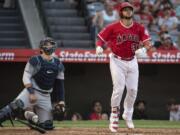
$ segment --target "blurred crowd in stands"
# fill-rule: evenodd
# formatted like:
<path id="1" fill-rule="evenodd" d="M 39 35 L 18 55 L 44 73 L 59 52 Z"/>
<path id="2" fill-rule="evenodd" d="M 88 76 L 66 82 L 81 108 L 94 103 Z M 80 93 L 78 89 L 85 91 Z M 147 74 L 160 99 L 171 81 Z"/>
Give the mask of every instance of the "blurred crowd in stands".
<path id="1" fill-rule="evenodd" d="M 88 114 L 88 119 L 91 120 L 108 120 L 108 114 L 106 112 L 102 112 L 104 111 L 102 105 L 102 103 L 100 101 L 96 100 L 94 101 L 93 101 L 92 105 L 92 109 L 89 115 Z"/>
<path id="2" fill-rule="evenodd" d="M 180 48 L 180 0 L 66 0 L 71 4 L 76 5 L 76 6 L 79 11 L 79 15 L 81 15 L 85 16 L 93 40 L 96 41 L 96 36 L 97 34 L 102 28 L 111 23 L 119 20 L 119 7 L 121 2 L 127 1 L 131 3 L 134 7 L 134 20 L 143 24 L 147 28 L 150 33 L 154 47 L 154 50 L 179 50 Z M 3 8 L 14 8 L 15 6 L 15 0 L 0 0 L 0 6 Z M 49 0 L 52 2 L 59 1 L 63 1 L 61 0 Z"/>
<path id="3" fill-rule="evenodd" d="M 84 115 L 83 115 L 78 112 L 71 112 L 71 110 L 67 109 L 66 110 L 65 114 L 54 113 L 54 119 L 57 120 L 61 121 L 62 120 L 81 121 L 82 120 L 105 120 L 103 121 L 109 120 L 109 112 L 104 110 L 103 105 L 100 100 L 94 100 L 91 106 L 89 106 L 90 109 L 91 110 Z M 135 103 L 134 108 L 133 119 L 140 120 L 148 120 L 149 118 L 148 113 L 147 102 L 144 100 L 137 100 Z M 169 115 L 167 119 L 170 121 L 180 121 L 180 104 L 173 98 L 172 98 L 168 100 L 167 105 L 166 107 Z"/>
<path id="4" fill-rule="evenodd" d="M 172 121 L 180 121 L 180 104 L 173 98 L 169 99 L 169 100 L 167 104 L 167 109 L 169 112 L 169 120 Z"/>
<path id="5" fill-rule="evenodd" d="M 90 30 L 92 35 L 92 38 L 95 42 L 97 33 L 105 26 L 115 21 L 118 21 L 119 17 L 119 10 L 118 10 L 121 2 L 127 1 L 134 5 L 134 20 L 139 22 L 143 24 L 147 28 L 150 33 L 154 47 L 154 49 L 159 50 L 176 50 L 180 49 L 180 0 L 85 0 L 86 10 L 86 14 L 89 25 Z"/>
<path id="6" fill-rule="evenodd" d="M 85 113 L 82 115 L 81 113 L 74 111 L 73 112 L 70 108 L 66 108 L 66 110 L 64 114 L 60 113 L 56 112 L 58 113 L 54 112 L 53 115 L 54 119 L 59 121 L 64 120 L 78 121 L 83 120 L 109 120 L 109 117 L 108 112 L 105 111 L 101 102 L 102 101 L 96 100 L 94 100 L 89 107 L 89 111 Z"/>
<path id="7" fill-rule="evenodd" d="M 147 109 L 146 105 L 147 103 L 143 100 L 137 100 L 135 103 L 134 111 L 133 115 L 133 119 L 137 119 L 141 120 L 141 119 L 145 120 L 148 119 Z"/>

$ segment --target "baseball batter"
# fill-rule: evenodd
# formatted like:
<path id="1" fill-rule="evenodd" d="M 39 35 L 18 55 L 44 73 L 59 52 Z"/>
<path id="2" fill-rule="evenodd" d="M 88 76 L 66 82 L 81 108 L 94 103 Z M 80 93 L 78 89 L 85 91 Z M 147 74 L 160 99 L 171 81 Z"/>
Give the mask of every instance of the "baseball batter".
<path id="1" fill-rule="evenodd" d="M 137 95 L 138 85 L 138 75 L 139 77 L 138 65 L 136 56 L 142 56 L 150 49 L 152 45 L 150 41 L 150 37 L 147 30 L 142 25 L 138 23 L 133 21 L 134 8 L 131 4 L 127 2 L 123 2 L 120 7 L 119 12 L 121 18 L 120 21 L 115 22 L 109 25 L 102 30 L 98 35 L 98 39 L 96 45 L 96 52 L 99 56 L 103 53 L 103 49 L 104 45 L 109 46 L 112 52 L 110 56 L 110 67 L 111 75 L 113 83 L 113 90 L 111 100 L 111 107 L 112 107 L 111 111 L 109 129 L 113 132 L 117 132 L 119 119 L 119 112 L 121 99 L 126 85 L 127 93 L 124 102 L 124 111 L 122 116 L 125 121 L 128 128 L 133 129 L 134 125 L 132 120 L 132 116 L 134 108 L 133 108 L 135 100 Z M 145 47 L 142 48 L 138 48 L 141 41 Z"/>
<path id="2" fill-rule="evenodd" d="M 52 55 L 56 48 L 56 42 L 51 38 L 48 37 L 40 41 L 40 55 L 34 56 L 30 58 L 26 65 L 23 76 L 23 82 L 25 87 L 23 90 L 15 100 L 11 103 L 5 107 L 0 110 L 0 124 L 4 121 L 8 119 L 10 115 L 16 117 L 17 113 L 16 114 L 17 110 L 22 109 L 33 108 L 38 117 L 38 122 L 39 126 L 43 128 L 48 130 L 53 129 L 53 123 L 52 112 L 51 99 L 50 94 L 54 88 L 55 91 L 59 91 L 59 102 L 64 108 L 64 68 L 63 64 L 59 61 L 59 59 L 52 56 Z M 25 118 L 29 119 L 28 116 L 31 116 L 29 111 L 25 113 Z M 37 123 L 37 118 L 36 121 Z"/>

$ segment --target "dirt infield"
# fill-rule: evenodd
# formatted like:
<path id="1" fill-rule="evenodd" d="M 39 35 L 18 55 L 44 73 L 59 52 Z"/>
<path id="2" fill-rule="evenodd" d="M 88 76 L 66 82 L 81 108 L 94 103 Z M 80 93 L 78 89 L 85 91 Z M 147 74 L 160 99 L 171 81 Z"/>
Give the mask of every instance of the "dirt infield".
<path id="1" fill-rule="evenodd" d="M 48 131 L 45 135 L 180 135 L 180 129 L 153 129 L 137 128 L 132 131 L 129 130 L 125 128 L 120 128 L 118 131 L 118 133 L 110 133 L 110 130 L 109 132 L 108 128 L 56 128 L 56 129 L 52 131 Z M 34 131 L 24 127 L 13 128 L 9 128 L 5 127 L 6 128 L 0 128 L 0 135 L 40 135 L 41 133 Z"/>

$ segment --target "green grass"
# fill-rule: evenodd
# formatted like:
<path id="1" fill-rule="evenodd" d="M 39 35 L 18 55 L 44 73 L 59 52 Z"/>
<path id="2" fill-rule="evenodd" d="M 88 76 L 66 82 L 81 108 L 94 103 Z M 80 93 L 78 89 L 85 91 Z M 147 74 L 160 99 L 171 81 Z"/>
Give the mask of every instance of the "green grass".
<path id="1" fill-rule="evenodd" d="M 93 127 L 100 128 L 106 128 L 108 127 L 108 123 L 110 122 L 106 121 L 59 121 L 61 122 L 57 121 L 54 121 L 54 123 L 56 127 L 60 127 L 71 128 L 71 127 L 78 128 L 82 127 L 83 128 L 89 128 Z M 136 128 L 180 128 L 180 121 L 178 122 L 174 122 L 158 120 L 134 120 L 134 125 L 135 123 Z M 124 120 L 123 122 L 121 119 L 120 123 L 120 127 L 124 128 L 125 126 Z M 15 122 L 15 124 L 18 128 L 19 127 L 25 126 L 17 122 Z M 11 126 L 10 122 L 6 121 L 8 122 L 3 123 L 3 125 L 9 127 L 7 126 Z"/>

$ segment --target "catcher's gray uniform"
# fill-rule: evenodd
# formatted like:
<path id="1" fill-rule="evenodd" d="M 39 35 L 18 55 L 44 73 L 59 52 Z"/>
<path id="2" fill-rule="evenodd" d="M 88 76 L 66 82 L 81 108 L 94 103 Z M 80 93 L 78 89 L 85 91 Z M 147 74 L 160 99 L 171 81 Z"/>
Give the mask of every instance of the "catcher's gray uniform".
<path id="1" fill-rule="evenodd" d="M 53 52 L 55 52 L 57 45 L 55 41 L 51 38 L 49 37 L 45 37 L 47 38 L 41 40 L 39 46 L 41 55 L 31 57 L 27 63 L 24 72 L 23 78 L 23 82 L 26 88 L 22 91 L 16 99 L 1 109 L 0 110 L 0 126 L 2 126 L 2 123 L 7 120 L 12 118 L 13 117 L 18 117 L 18 115 L 22 109 L 31 108 L 35 109 L 35 113 L 37 113 L 39 120 L 36 124 L 40 127 L 48 130 L 52 130 L 54 128 L 53 124 L 51 110 L 52 112 L 51 99 L 50 94 L 54 88 L 56 95 L 56 100 L 60 101 L 62 101 L 58 103 L 63 110 L 64 106 L 64 67 L 62 63 L 61 63 L 59 59 L 52 56 Z M 27 115 L 25 115 L 26 119 L 31 121 L 32 119 Z M 25 114 L 29 114 L 27 113 L 25 112 Z"/>
<path id="2" fill-rule="evenodd" d="M 46 68 L 45 67 L 46 71 L 45 72 L 47 76 L 46 76 L 47 78 L 49 74 L 52 74 L 53 70 L 50 68 L 53 68 L 55 61 L 57 61 L 57 58 L 54 58 L 51 60 L 52 61 L 47 63 L 47 61 L 45 60 L 40 56 L 33 56 L 26 65 L 23 76 L 23 83 L 26 84 L 32 84 L 32 86 L 35 90 L 35 94 L 37 98 L 37 101 L 33 104 L 30 103 L 29 98 L 29 93 L 27 89 L 25 87 L 23 90 L 19 95 L 17 98 L 22 100 L 24 104 L 24 109 L 34 107 L 35 111 L 39 118 L 39 122 L 42 123 L 48 120 L 52 120 L 52 115 L 51 113 L 52 109 L 50 93 L 51 93 L 53 89 L 52 87 L 49 89 L 44 89 L 40 88 L 37 82 L 34 78 L 35 75 L 41 70 L 43 70 L 42 66 L 43 66 L 42 62 L 40 61 L 45 61 L 47 65 L 50 67 Z M 57 75 L 55 79 L 65 80 L 64 79 L 64 71 L 62 63 L 60 63 L 59 62 L 58 69 L 59 67 Z M 44 80 L 44 83 L 48 83 L 48 80 Z M 41 72 L 40 74 L 42 74 Z"/>

